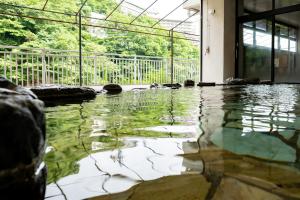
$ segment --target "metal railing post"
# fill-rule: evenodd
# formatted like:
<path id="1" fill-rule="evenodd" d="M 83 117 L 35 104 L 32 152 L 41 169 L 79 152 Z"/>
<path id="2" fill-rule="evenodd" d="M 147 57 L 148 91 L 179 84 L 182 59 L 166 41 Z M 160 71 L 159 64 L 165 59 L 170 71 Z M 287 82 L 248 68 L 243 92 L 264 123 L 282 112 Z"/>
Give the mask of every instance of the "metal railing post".
<path id="1" fill-rule="evenodd" d="M 136 63 L 137 59 L 137 57 L 135 54 L 134 59 L 134 83 L 136 86 L 137 72 L 137 65 L 136 67 L 137 61 Z"/>
<path id="2" fill-rule="evenodd" d="M 42 60 L 42 85 L 45 85 L 46 81 L 46 62 L 45 58 L 46 54 L 46 50 L 44 49 L 41 50 Z"/>
<path id="3" fill-rule="evenodd" d="M 168 80 L 168 76 L 169 78 L 168 73 L 168 58 L 166 58 L 165 67 L 165 81 L 167 84 Z"/>
<path id="4" fill-rule="evenodd" d="M 94 58 L 94 85 L 96 85 L 96 82 L 97 78 L 96 77 L 97 73 L 96 69 L 97 65 L 97 61 L 96 63 L 97 59 L 97 55 L 95 53 Z"/>
<path id="5" fill-rule="evenodd" d="M 4 65 L 4 77 L 7 78 L 7 70 L 6 61 L 7 57 L 6 52 L 5 50 L 4 57 L 4 61 L 3 59 Z"/>
<path id="6" fill-rule="evenodd" d="M 79 13 L 79 23 L 78 21 L 79 25 L 79 37 L 78 35 L 79 39 L 79 83 L 81 87 L 83 83 L 82 80 L 82 24 L 81 19 L 82 21 L 81 10 Z"/>
<path id="7" fill-rule="evenodd" d="M 173 84 L 174 80 L 174 35 L 173 37 L 174 33 L 172 28 L 171 33 L 171 84 Z"/>

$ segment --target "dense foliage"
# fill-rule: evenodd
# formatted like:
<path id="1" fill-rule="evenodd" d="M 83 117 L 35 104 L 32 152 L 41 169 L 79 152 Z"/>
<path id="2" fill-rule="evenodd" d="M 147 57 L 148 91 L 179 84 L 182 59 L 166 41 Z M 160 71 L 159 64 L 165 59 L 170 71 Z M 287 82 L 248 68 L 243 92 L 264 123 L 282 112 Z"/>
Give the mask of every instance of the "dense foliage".
<path id="1" fill-rule="evenodd" d="M 51 22 L 39 19 L 32 19 L 23 17 L 5 16 L 1 16 L 0 21 L 0 44 L 30 47 L 41 47 L 55 49 L 67 49 L 71 50 L 78 49 L 78 26 L 74 24 Z M 92 36 L 89 31 L 89 27 L 83 26 L 83 47 L 85 51 L 91 51 L 117 53 L 124 54 L 133 54 L 153 56 L 169 56 L 170 44 L 169 38 L 165 37 L 155 36 L 125 31 L 118 31 L 110 29 L 105 29 L 106 37 L 102 38 Z M 32 10 L 12 7 L 1 5 L 0 10 L 1 13 L 16 13 L 23 16 L 30 15 L 34 15 L 40 18 L 50 18 L 56 20 L 70 21 L 75 22 L 74 17 L 67 17 L 60 14 L 40 12 Z M 83 16 L 90 16 L 91 12 L 95 12 L 101 14 L 108 14 L 116 5 L 115 0 L 89 0 L 82 11 Z M 50 0 L 47 5 L 47 9 L 67 13 L 73 13 L 79 9 L 81 4 L 80 0 L 66 0 L 62 1 L 56 0 Z M 176 39 L 174 44 L 175 50 L 175 56 L 184 57 L 197 57 L 199 54 L 198 48 L 189 41 Z M 3 0 L 0 2 L 5 3 L 29 6 L 36 8 L 42 8 L 45 1 L 37 0 Z M 121 20 L 125 22 L 129 22 L 135 17 L 122 13 L 119 9 L 108 19 L 113 20 Z M 155 23 L 155 20 L 147 16 L 141 16 L 135 23 L 149 26 Z M 131 29 L 142 32 L 151 32 L 159 34 L 167 35 L 165 31 L 159 30 L 151 30 L 141 27 L 131 27 Z M 112 23 L 105 23 L 104 26 L 123 28 L 129 28 L 123 25 Z M 88 23 L 86 18 L 82 23 Z"/>

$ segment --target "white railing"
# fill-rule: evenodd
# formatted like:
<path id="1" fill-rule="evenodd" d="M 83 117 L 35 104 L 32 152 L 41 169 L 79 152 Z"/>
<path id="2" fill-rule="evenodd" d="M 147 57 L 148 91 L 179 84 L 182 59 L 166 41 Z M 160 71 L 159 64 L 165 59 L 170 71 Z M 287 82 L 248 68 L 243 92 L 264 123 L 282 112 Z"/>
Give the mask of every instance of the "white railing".
<path id="1" fill-rule="evenodd" d="M 55 50 L 31 48 L 24 48 L 12 46 L 0 46 L 0 76 L 4 76 L 16 84 L 24 86 L 35 86 L 48 84 L 71 85 L 79 85 L 79 57 L 77 51 Z M 136 85 L 156 83 L 170 83 L 171 79 L 171 71 L 170 58 L 141 56 L 127 56 L 116 54 L 107 54 L 92 52 L 94 53 L 83 53 L 82 58 L 82 75 L 83 85 L 103 85 L 109 83 L 114 83 L 126 85 Z M 198 59 L 180 58 L 174 58 L 174 65 L 173 76 L 174 82 L 182 83 L 188 78 L 199 82 L 200 74 L 200 63 Z"/>

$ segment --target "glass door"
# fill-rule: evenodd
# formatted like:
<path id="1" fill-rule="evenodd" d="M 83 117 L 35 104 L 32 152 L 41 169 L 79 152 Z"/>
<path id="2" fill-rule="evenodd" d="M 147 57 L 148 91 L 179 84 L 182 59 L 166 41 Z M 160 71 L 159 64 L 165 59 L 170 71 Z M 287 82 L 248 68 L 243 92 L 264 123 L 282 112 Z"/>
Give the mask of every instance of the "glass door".
<path id="1" fill-rule="evenodd" d="M 276 16 L 275 37 L 275 46 L 274 44 L 275 52 L 274 62 L 275 72 L 275 82 L 300 82 L 300 59 L 299 48 L 300 46 L 299 41 L 300 11 L 279 15 Z"/>
<path id="2" fill-rule="evenodd" d="M 241 44 L 239 50 L 239 77 L 246 78 L 259 78 L 262 80 L 271 80 L 272 50 L 272 20 L 268 19 L 263 19 L 261 20 L 253 21 L 240 24 L 240 39 L 239 43 Z"/>

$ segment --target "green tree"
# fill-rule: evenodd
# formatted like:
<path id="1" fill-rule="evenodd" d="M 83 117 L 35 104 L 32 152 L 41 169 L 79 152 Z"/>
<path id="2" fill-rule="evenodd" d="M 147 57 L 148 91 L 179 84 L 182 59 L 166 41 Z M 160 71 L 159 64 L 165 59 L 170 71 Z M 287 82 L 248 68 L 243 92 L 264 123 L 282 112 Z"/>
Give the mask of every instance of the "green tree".
<path id="1" fill-rule="evenodd" d="M 41 47 L 45 48 L 75 50 L 78 49 L 78 26 L 71 24 L 45 21 L 45 20 L 6 16 L 0 19 L 0 44 L 30 47 Z M 98 38 L 91 35 L 88 30 L 89 27 L 83 26 L 83 49 L 86 51 L 95 51 L 125 54 L 134 54 L 152 56 L 169 56 L 170 45 L 170 41 L 168 37 L 153 36 L 145 34 L 125 31 L 118 31 L 110 29 L 105 30 L 107 38 Z M 61 14 L 40 12 L 27 9 L 8 7 L 10 6 L 1 6 L 0 11 L 6 13 L 17 13 L 23 15 L 27 15 L 64 21 L 74 21 L 74 17 L 67 17 Z M 105 0 L 101 1 L 93 0 L 89 0 L 82 11 L 82 16 L 90 16 L 91 12 L 99 13 L 104 15 L 110 13 L 117 4 L 112 0 Z M 80 0 L 66 0 L 62 1 L 56 0 L 48 1 L 47 9 L 72 14 L 79 9 L 82 3 Z M 199 53 L 199 49 L 193 45 L 190 41 L 175 39 L 174 43 L 175 52 L 175 56 L 184 57 L 188 56 L 193 57 L 198 57 Z M 36 8 L 42 8 L 44 2 L 36 0 L 3 0 L 0 2 L 11 4 L 23 5 Z M 109 19 L 113 21 L 117 21 L 130 22 L 135 16 L 123 14 L 119 8 Z M 162 35 L 167 35 L 166 31 L 155 29 L 151 29 L 143 27 L 132 27 L 129 29 L 141 32 L 149 32 Z M 146 26 L 150 26 L 155 23 L 155 20 L 147 16 L 142 16 L 134 23 Z M 125 30 L 130 28 L 125 25 L 101 21 L 104 26 L 121 28 Z M 183 35 L 175 34 L 175 36 L 184 37 Z M 90 23 L 85 18 L 84 23 Z"/>

